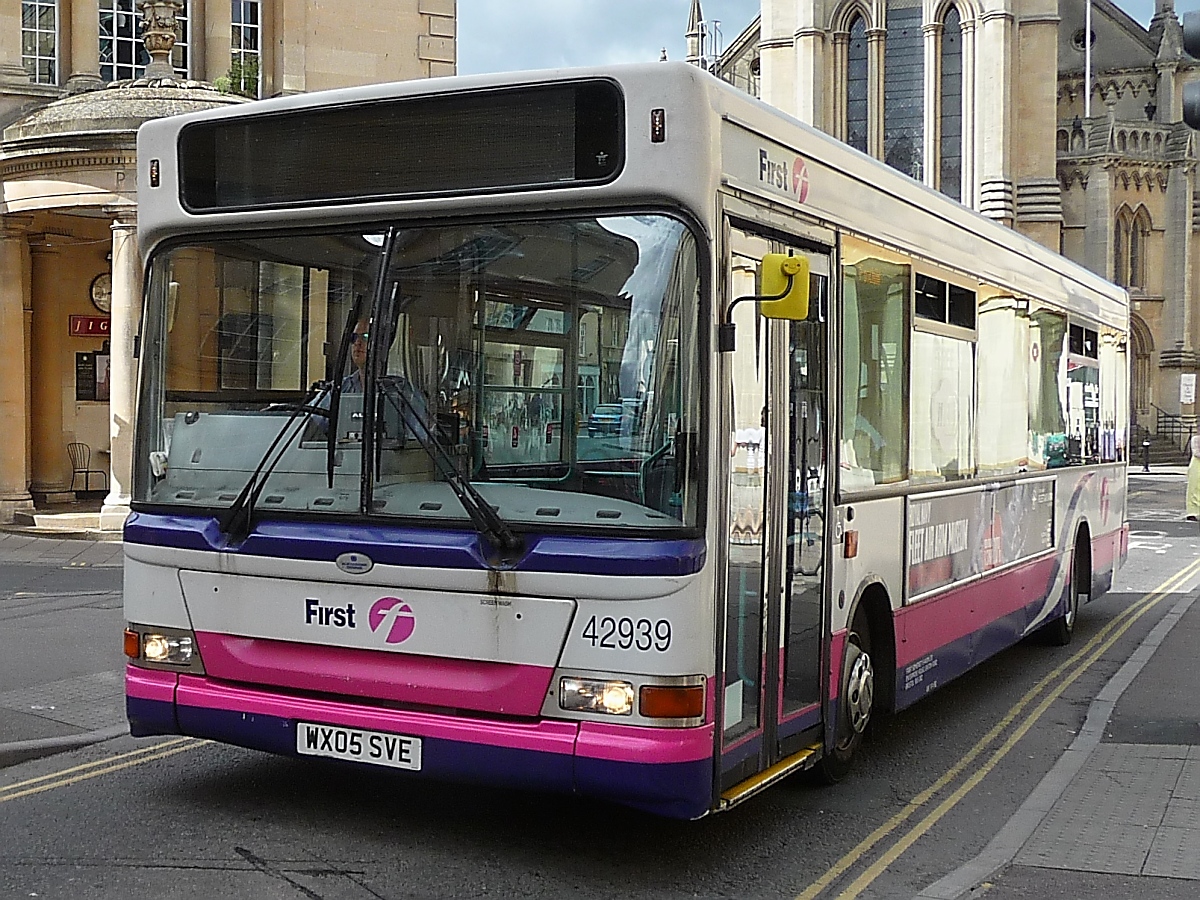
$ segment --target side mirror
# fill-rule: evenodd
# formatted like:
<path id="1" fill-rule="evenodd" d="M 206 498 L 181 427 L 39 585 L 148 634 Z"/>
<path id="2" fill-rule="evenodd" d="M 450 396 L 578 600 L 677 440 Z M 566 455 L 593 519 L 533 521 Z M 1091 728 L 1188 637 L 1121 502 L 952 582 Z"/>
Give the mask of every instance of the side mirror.
<path id="1" fill-rule="evenodd" d="M 766 254 L 762 261 L 760 271 L 760 288 L 764 296 L 775 298 L 759 302 L 759 312 L 766 318 L 798 321 L 805 320 L 808 316 L 810 280 L 808 259 L 804 256 L 790 256 L 783 254 Z"/>

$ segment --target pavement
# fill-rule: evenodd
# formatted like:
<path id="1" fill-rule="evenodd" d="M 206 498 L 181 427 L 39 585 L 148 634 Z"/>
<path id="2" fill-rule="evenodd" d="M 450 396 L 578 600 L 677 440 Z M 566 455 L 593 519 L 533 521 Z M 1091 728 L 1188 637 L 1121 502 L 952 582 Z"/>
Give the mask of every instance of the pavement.
<path id="1" fill-rule="evenodd" d="M 922 890 L 916 900 L 950 900 L 986 895 L 989 900 L 1083 896 L 1190 898 L 1200 897 L 1200 665 L 1194 664 L 1200 631 L 1200 590 L 1173 597 L 1171 608 L 1092 702 L 1083 729 L 1023 805 L 979 856 Z M 69 519 L 61 528 L 46 521 L 0 531 L 0 768 L 127 734 L 124 716 L 121 591 L 122 544 L 98 539 Z M 1176 499 L 1133 511 L 1136 520 L 1183 521 L 1183 467 L 1154 467 L 1146 474 L 1136 465 L 1130 469 L 1131 494 L 1140 482 L 1177 482 L 1180 487 L 1159 493 Z"/>

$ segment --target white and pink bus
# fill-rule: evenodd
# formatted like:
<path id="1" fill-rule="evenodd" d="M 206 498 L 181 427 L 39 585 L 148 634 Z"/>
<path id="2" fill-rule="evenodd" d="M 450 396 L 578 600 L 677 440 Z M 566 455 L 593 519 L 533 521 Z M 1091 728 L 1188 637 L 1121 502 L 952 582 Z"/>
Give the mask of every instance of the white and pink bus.
<path id="1" fill-rule="evenodd" d="M 139 133 L 139 236 L 146 263 L 132 513 L 124 531 L 128 717 L 133 735 L 184 734 L 266 751 L 390 768 L 396 775 L 575 793 L 688 819 L 726 808 L 798 769 L 842 777 L 874 716 L 903 708 L 993 654 L 1034 633 L 1067 643 L 1081 603 L 1107 590 L 1126 551 L 1127 295 L 1081 267 L 687 65 L 664 65 L 418 81 L 288 97 L 147 123 Z"/>

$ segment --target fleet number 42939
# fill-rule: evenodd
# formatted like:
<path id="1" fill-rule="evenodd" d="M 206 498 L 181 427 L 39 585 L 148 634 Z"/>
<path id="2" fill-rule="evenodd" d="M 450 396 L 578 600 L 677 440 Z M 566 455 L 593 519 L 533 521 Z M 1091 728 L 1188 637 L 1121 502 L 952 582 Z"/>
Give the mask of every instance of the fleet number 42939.
<path id="1" fill-rule="evenodd" d="M 665 619 L 653 620 L 642 618 L 599 616 L 592 615 L 579 635 L 595 648 L 666 652 L 670 648 L 672 636 L 671 622 Z"/>

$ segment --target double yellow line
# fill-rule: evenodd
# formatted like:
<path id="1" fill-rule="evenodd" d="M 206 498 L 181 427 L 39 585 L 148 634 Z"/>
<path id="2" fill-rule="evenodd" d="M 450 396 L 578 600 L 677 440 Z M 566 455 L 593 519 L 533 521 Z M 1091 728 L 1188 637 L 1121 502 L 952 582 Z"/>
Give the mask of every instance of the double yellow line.
<path id="1" fill-rule="evenodd" d="M 882 875 L 884 871 L 960 802 L 997 766 L 1062 693 L 1108 651 L 1137 621 L 1200 571 L 1199 558 L 1161 584 L 1104 626 L 1090 641 L 1031 688 L 963 758 L 847 853 L 798 896 L 795 900 L 813 900 L 900 826 L 925 808 L 937 795 L 954 782 L 1010 728 L 1030 705 L 1045 691 L 1045 695 L 982 765 L 957 788 L 894 842 L 852 882 L 837 895 L 838 900 L 853 900 Z"/>
<path id="2" fill-rule="evenodd" d="M 0 803 L 6 802 L 59 788 L 174 755 L 196 748 L 206 742 L 191 738 L 183 737 L 157 743 L 147 747 L 73 767 L 47 775 L 0 787 Z"/>

